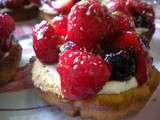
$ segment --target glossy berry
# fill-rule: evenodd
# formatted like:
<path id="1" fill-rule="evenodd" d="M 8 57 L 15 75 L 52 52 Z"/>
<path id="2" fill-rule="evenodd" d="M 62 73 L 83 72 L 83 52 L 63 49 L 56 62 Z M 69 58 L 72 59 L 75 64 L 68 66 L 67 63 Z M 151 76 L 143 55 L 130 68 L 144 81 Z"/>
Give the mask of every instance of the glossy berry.
<path id="1" fill-rule="evenodd" d="M 118 28 L 120 29 L 118 29 L 120 33 L 124 32 L 125 31 L 134 31 L 135 27 L 134 21 L 132 17 L 128 16 L 121 12 L 117 11 L 116 11 L 112 13 L 112 17 L 113 15 L 117 21 L 118 25 Z"/>
<path id="2" fill-rule="evenodd" d="M 67 16 L 63 15 L 64 16 L 57 16 L 52 19 L 51 24 L 55 30 L 58 35 L 64 35 L 65 36 L 67 32 L 67 25 L 68 21 Z"/>
<path id="3" fill-rule="evenodd" d="M 130 48 L 130 47 L 134 49 L 135 53 L 136 67 L 136 77 L 140 85 L 142 85 L 145 81 L 146 83 L 146 81 L 148 77 L 148 56 L 147 51 L 143 43 L 137 34 L 138 33 L 128 31 L 124 33 L 113 43 L 113 46 L 116 48 L 126 49 Z"/>
<path id="4" fill-rule="evenodd" d="M 135 75 L 135 70 L 136 66 L 135 61 L 135 57 L 133 53 L 132 52 L 134 51 L 129 52 L 131 51 L 122 50 L 118 50 L 116 51 L 115 51 L 111 53 L 106 54 L 105 57 L 105 61 L 109 62 L 112 66 L 112 71 L 111 80 L 113 80 L 124 81 L 129 79 L 133 76 Z"/>
<path id="5" fill-rule="evenodd" d="M 78 100 L 83 99 L 94 96 L 95 95 L 101 90 L 103 86 L 109 79 L 111 73 L 110 72 L 109 65 L 99 56 L 94 55 L 90 53 L 84 51 L 84 52 L 77 50 L 78 51 L 67 50 L 60 56 L 59 65 L 58 63 L 57 69 L 60 75 L 61 79 L 61 81 L 62 91 L 66 99 L 67 98 L 73 100 Z"/>
<path id="6" fill-rule="evenodd" d="M 4 52 L 8 51 L 11 46 L 12 41 L 13 33 L 15 29 L 15 23 L 12 17 L 6 14 L 0 14 L 0 51 L 4 51 Z"/>
<path id="7" fill-rule="evenodd" d="M 97 43 L 97 41 L 99 41 L 104 38 L 104 37 L 106 33 L 106 29 L 107 29 L 104 24 L 106 24 L 105 21 L 106 20 L 108 16 L 106 15 L 108 14 L 107 9 L 105 6 L 101 5 L 101 3 L 99 2 L 78 2 L 80 3 L 76 3 L 72 8 L 71 11 L 68 16 L 68 40 L 71 41 L 75 42 L 78 45 L 82 47 L 86 47 L 88 49 L 93 49 Z"/>
<path id="8" fill-rule="evenodd" d="M 0 0 L 0 3 L 5 7 L 11 9 L 17 8 L 21 7 L 30 3 L 30 1 L 28 0 Z"/>
<path id="9" fill-rule="evenodd" d="M 33 30 L 33 45 L 37 58 L 39 58 L 40 61 L 47 64 L 52 64 L 56 62 L 58 62 L 59 54 L 60 50 L 59 52 L 59 44 L 60 46 L 63 42 L 61 36 L 58 36 L 55 32 L 54 28 L 47 22 L 45 21 L 43 21 L 39 24 L 35 25 L 34 29 Z"/>

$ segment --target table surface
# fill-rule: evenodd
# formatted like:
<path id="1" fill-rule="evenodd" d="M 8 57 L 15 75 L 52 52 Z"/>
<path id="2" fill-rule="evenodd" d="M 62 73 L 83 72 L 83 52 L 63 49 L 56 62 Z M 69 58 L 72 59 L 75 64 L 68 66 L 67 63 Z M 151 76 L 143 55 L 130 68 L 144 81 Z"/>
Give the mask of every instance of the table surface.
<path id="1" fill-rule="evenodd" d="M 44 103 L 41 99 L 38 93 L 35 89 L 32 88 L 32 84 L 28 75 L 28 70 L 29 70 L 26 65 L 25 67 L 19 69 L 19 71 L 14 81 L 8 85 L 3 87 L 4 88 L 0 88 L 0 120 L 36 120 L 34 119 L 41 120 L 80 120 L 80 118 L 71 118 L 67 116 L 57 108 L 54 106 L 50 106 Z M 18 38 L 21 45 L 22 45 L 23 49 L 23 53 L 22 57 L 21 66 L 24 66 L 28 61 L 30 57 L 34 55 L 34 53 L 32 47 L 32 41 L 31 32 L 32 34 L 31 26 L 38 21 L 36 20 L 28 22 L 20 23 L 17 24 L 16 33 L 16 38 Z M 127 120 L 160 120 L 160 85 L 146 106 L 142 111 L 137 114 L 126 119 Z M 153 56 L 154 60 L 154 64 L 156 68 L 160 70 L 160 21 L 158 18 L 156 21 L 156 30 L 155 34 L 151 43 L 151 47 L 150 54 Z"/>

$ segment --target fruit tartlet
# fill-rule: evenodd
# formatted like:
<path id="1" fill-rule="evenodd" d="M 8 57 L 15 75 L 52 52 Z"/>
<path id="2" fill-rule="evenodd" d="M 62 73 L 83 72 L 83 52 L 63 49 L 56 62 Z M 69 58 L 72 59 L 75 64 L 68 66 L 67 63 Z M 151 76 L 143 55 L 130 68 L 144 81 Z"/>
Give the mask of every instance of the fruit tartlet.
<path id="1" fill-rule="evenodd" d="M 2 13 L 6 13 L 10 15 L 14 18 L 15 21 L 22 21 L 32 19 L 38 16 L 38 10 L 39 0 L 0 0 L 0 12 Z"/>
<path id="2" fill-rule="evenodd" d="M 14 32 L 15 27 L 15 23 L 11 16 L 10 16 L 6 14 L 0 14 L 0 85 L 1 85 L 8 82 L 13 79 L 14 76 L 19 65 L 20 60 L 21 56 L 21 52 L 22 50 L 20 45 L 15 41 L 13 32 Z"/>
<path id="3" fill-rule="evenodd" d="M 149 54 L 147 47 L 145 43 L 149 44 L 149 40 L 144 42 L 141 37 L 136 31 L 136 28 L 133 16 L 131 16 L 121 11 L 110 11 L 109 7 L 107 8 L 106 3 L 92 0 L 78 2 L 72 7 L 70 12 L 66 15 L 57 16 L 48 22 L 47 21 L 43 21 L 35 26 L 33 30 L 33 46 L 36 54 L 36 58 L 32 65 L 33 65 L 32 72 L 32 79 L 35 87 L 39 89 L 43 99 L 49 104 L 58 106 L 60 108 L 66 113 L 72 116 L 79 116 L 83 118 L 91 118 L 97 120 L 118 120 L 133 113 L 140 111 L 145 105 L 158 85 L 160 78 L 159 72 L 152 65 L 152 58 Z M 137 0 L 131 1 L 129 0 L 130 4 L 134 4 Z"/>
<path id="4" fill-rule="evenodd" d="M 61 14 L 68 14 L 68 13 L 73 5 L 77 2 L 81 0 L 41 0 L 41 4 L 39 8 L 40 12 L 40 17 L 45 20 L 49 21 L 50 20 L 55 16 Z"/>

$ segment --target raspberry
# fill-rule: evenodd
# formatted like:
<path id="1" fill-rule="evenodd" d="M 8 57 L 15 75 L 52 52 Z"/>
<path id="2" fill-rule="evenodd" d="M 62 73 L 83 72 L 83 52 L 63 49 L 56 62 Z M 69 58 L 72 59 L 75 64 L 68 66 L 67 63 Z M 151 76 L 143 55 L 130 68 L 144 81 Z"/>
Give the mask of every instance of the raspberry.
<path id="1" fill-rule="evenodd" d="M 127 7 L 126 6 L 127 0 L 108 0 L 107 4 L 106 4 L 110 12 L 119 11 L 125 13 L 126 15 L 130 15 L 130 12 L 129 12 Z"/>
<path id="2" fill-rule="evenodd" d="M 92 49 L 96 46 L 97 42 L 104 38 L 106 34 L 106 29 L 108 29 L 109 28 L 105 26 L 107 22 L 105 21 L 107 20 L 109 16 L 108 15 L 107 16 L 108 12 L 107 8 L 100 3 L 101 2 L 81 2 L 77 3 L 72 7 L 71 11 L 68 16 L 68 31 L 67 36 L 68 34 L 68 40 L 71 41 L 75 42 L 78 45 L 82 47 L 86 47 L 88 49 Z"/>
<path id="3" fill-rule="evenodd" d="M 57 67 L 57 71 L 59 72 L 61 79 L 61 81 L 62 91 L 65 97 L 69 99 L 74 100 L 84 99 L 95 95 L 101 90 L 103 86 L 109 79 L 111 73 L 110 72 L 109 65 L 99 56 L 97 56 L 85 51 L 78 51 L 80 50 L 74 51 L 70 50 L 66 50 L 60 57 L 59 63 Z"/>
<path id="4" fill-rule="evenodd" d="M 15 22 L 12 17 L 6 14 L 0 14 L 0 50 L 4 51 L 4 52 L 8 51 L 11 46 L 13 34 L 13 32 L 15 29 Z"/>
<path id="5" fill-rule="evenodd" d="M 67 16 L 57 16 L 53 18 L 51 22 L 51 24 L 54 28 L 57 34 L 62 35 L 64 35 L 65 36 L 67 32 L 67 22 L 68 24 Z"/>
<path id="6" fill-rule="evenodd" d="M 33 30 L 33 45 L 37 58 L 39 58 L 41 62 L 48 64 L 52 64 L 56 62 L 58 62 L 59 54 L 60 50 L 59 52 L 59 44 L 60 46 L 63 42 L 63 41 L 62 37 L 57 35 L 55 32 L 54 28 L 47 22 L 45 21 L 43 21 L 39 24 L 35 25 L 34 29 Z"/>
<path id="7" fill-rule="evenodd" d="M 120 33 L 124 32 L 125 31 L 134 31 L 135 30 L 135 26 L 133 18 L 128 16 L 121 12 L 117 11 L 115 12 L 112 13 L 112 14 L 115 18 L 117 20 L 118 26 L 119 29 L 118 29 Z"/>
<path id="8" fill-rule="evenodd" d="M 113 46 L 117 48 L 124 49 L 133 48 L 135 53 L 136 67 L 136 77 L 140 85 L 141 85 L 145 82 L 147 81 L 148 75 L 148 56 L 147 51 L 143 43 L 137 34 L 138 33 L 128 31 L 124 33 L 113 43 Z"/>

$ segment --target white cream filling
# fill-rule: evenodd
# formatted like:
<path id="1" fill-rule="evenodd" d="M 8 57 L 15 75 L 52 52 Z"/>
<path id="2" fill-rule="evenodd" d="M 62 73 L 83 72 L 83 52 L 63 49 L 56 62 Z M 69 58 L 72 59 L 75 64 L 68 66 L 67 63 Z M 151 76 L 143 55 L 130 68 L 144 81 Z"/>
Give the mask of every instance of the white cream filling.
<path id="1" fill-rule="evenodd" d="M 38 59 L 37 62 L 34 64 L 32 74 L 33 72 L 32 78 L 34 82 L 34 85 L 39 88 L 43 90 L 44 91 L 53 90 L 53 92 L 57 94 L 62 96 L 61 87 L 61 83 L 60 76 L 56 69 L 56 65 L 46 65 L 44 66 Z M 135 77 L 132 77 L 130 80 L 122 82 L 120 81 L 114 81 L 106 82 L 106 83 L 103 87 L 103 89 L 97 94 L 119 94 L 123 92 L 127 91 L 133 88 L 136 88 L 138 85 L 137 81 Z M 37 79 L 38 77 L 38 81 Z"/>
<path id="2" fill-rule="evenodd" d="M 48 14 L 54 15 L 58 13 L 55 9 L 51 7 L 47 4 L 43 4 L 39 9 L 39 10 L 44 12 Z"/>
<path id="3" fill-rule="evenodd" d="M 139 28 L 135 28 L 135 29 L 138 34 L 141 34 L 148 31 L 150 30 L 146 28 L 142 28 L 140 26 Z"/>
<path id="4" fill-rule="evenodd" d="M 41 62 L 40 63 L 38 59 L 33 66 L 32 71 L 32 78 L 34 82 L 34 85 L 38 88 L 39 88 L 44 91 L 52 91 L 57 94 L 62 96 L 61 91 L 61 83 L 59 74 L 56 69 L 55 65 L 49 66 L 44 66 Z"/>
<path id="5" fill-rule="evenodd" d="M 135 77 L 132 77 L 130 80 L 122 82 L 120 81 L 111 81 L 106 83 L 103 87 L 103 89 L 97 94 L 119 94 L 123 92 L 127 91 L 133 88 L 136 88 L 138 85 L 137 81 Z"/>

